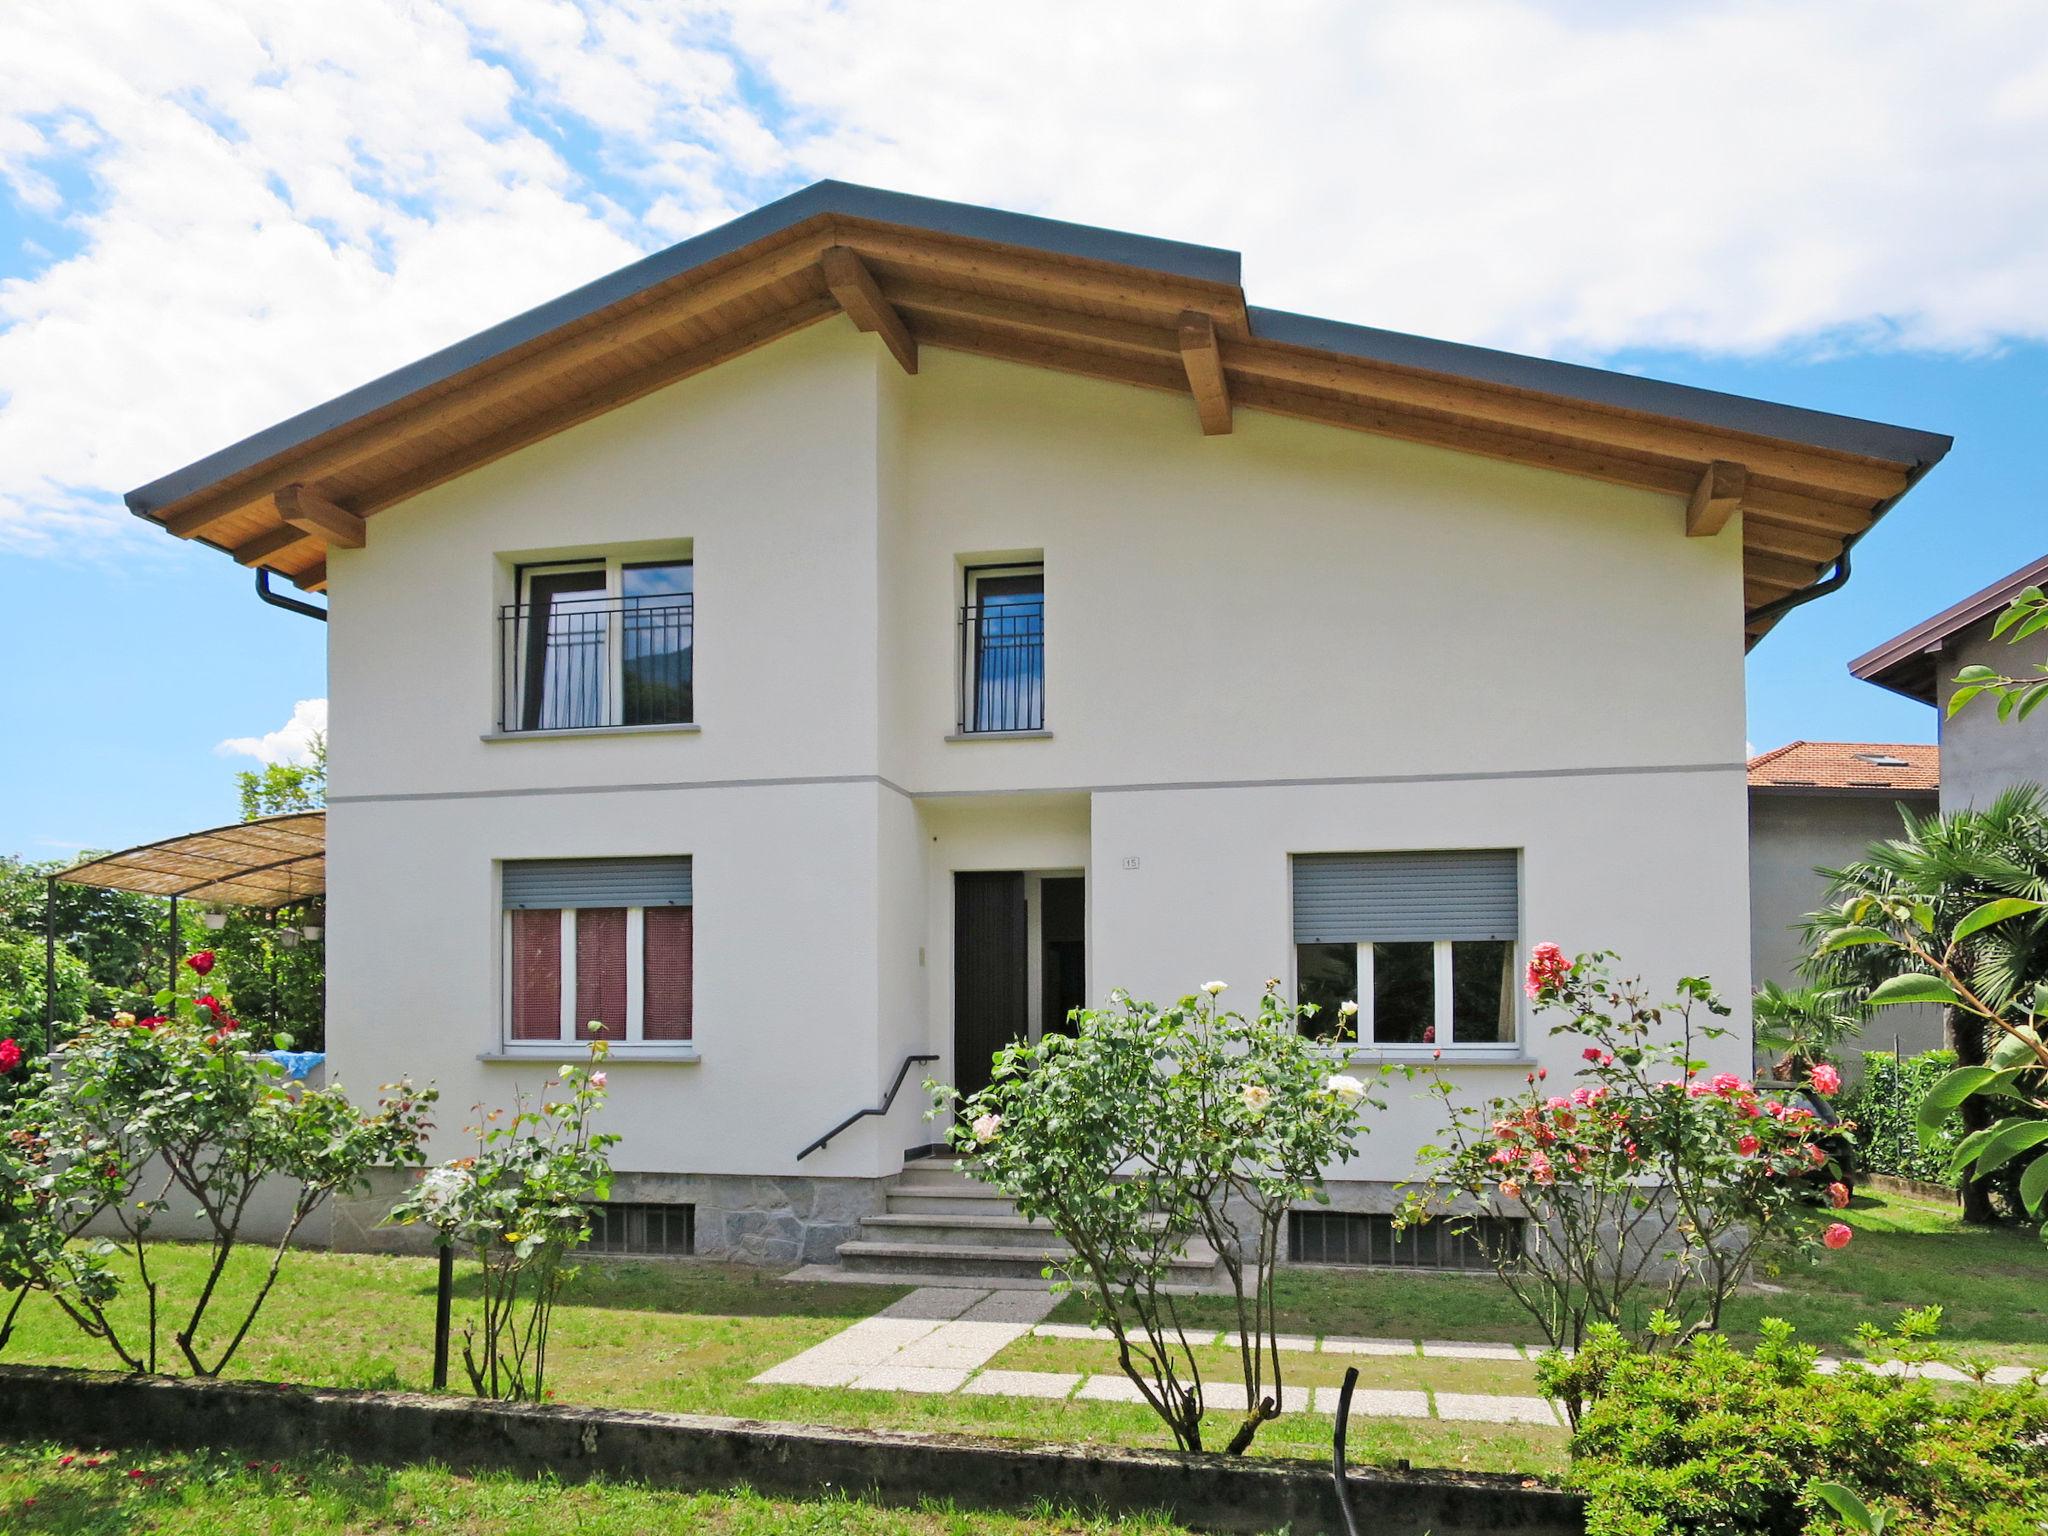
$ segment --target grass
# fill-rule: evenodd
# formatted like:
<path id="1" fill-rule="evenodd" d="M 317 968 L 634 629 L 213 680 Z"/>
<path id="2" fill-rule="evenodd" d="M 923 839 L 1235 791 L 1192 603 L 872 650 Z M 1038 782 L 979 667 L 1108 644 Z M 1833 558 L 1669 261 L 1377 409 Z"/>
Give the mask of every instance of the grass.
<path id="1" fill-rule="evenodd" d="M 1143 1406 L 754 1386 L 749 1379 L 905 1294 L 902 1287 L 793 1285 L 755 1270 L 697 1263 L 589 1263 L 558 1311 L 549 1384 L 560 1401 L 859 1427 L 887 1427 L 1075 1442 L 1161 1446 L 1166 1432 Z M 1946 1308 L 1945 1339 L 1966 1354 L 2048 1366 L 2048 1257 L 2029 1233 L 1961 1230 L 1952 1209 L 1898 1197 L 1860 1198 L 1846 1216 L 1858 1233 L 1851 1248 L 1738 1297 L 1725 1321 L 1743 1339 L 1767 1316 L 1784 1316 L 1823 1349 L 1852 1355 L 1854 1327 L 1867 1320 L 1889 1325 L 1903 1307 L 1938 1302 Z M 324 1385 L 424 1390 L 429 1383 L 434 1262 L 423 1259 L 307 1252 L 294 1257 L 230 1374 Z M 1540 1342 L 1540 1337 L 1492 1277 L 1291 1270 L 1278 1281 L 1282 1332 Z M 1542 1428 L 1360 1418 L 1350 1435 L 1354 1461 L 1554 1475 L 1564 1467 L 1563 1434 Z M 1518 1363 L 1293 1354 L 1286 1365 L 1295 1384 L 1336 1384 L 1346 1364 L 1358 1364 L 1365 1386 L 1507 1393 L 1531 1391 L 1529 1367 Z M 24 1309 L 9 1361 L 108 1368 L 112 1357 L 38 1296 Z M 1010 1346 L 996 1366 L 1041 1370 L 1114 1369 L 1109 1351 L 1095 1342 L 1032 1338 Z M 1327 1457 L 1331 1421 L 1297 1413 L 1263 1428 L 1253 1448 L 1258 1454 Z M 192 1294 L 199 1250 L 169 1248 L 160 1266 L 172 1296 Z M 1228 1302 L 1189 1298 L 1190 1326 L 1235 1327 Z M 253 1255 L 232 1270 L 223 1316 L 254 1281 Z M 475 1306 L 475 1271 L 460 1270 L 457 1321 Z M 1234 1359 L 1215 1350 L 1203 1362 L 1230 1380 Z M 1057 1315 L 1081 1321 L 1082 1302 L 1070 1297 Z M 132 1295 L 121 1306 L 131 1324 L 141 1309 Z"/>
<path id="2" fill-rule="evenodd" d="M 1904 1308 L 1937 1303 L 1943 1307 L 1942 1339 L 1960 1352 L 2011 1364 L 2048 1365 L 2048 1250 L 2031 1230 L 1963 1228 L 1954 1207 L 1896 1195 L 1860 1195 L 1842 1216 L 1856 1232 L 1850 1249 L 1752 1285 L 1732 1300 L 1723 1318 L 1724 1331 L 1740 1343 L 1753 1343 L 1763 1318 L 1783 1318 L 1825 1352 L 1855 1357 L 1855 1329 L 1866 1320 L 1889 1326 Z M 1370 1274 L 1318 1269 L 1282 1270 L 1276 1284 L 1280 1331 L 1351 1336 L 1479 1340 L 1541 1345 L 1541 1334 L 1491 1275 Z M 1227 1298 L 1183 1298 L 1183 1317 L 1190 1328 L 1234 1329 L 1238 1322 Z M 1085 1300 L 1070 1296 L 1052 1316 L 1067 1322 L 1088 1322 Z"/>
<path id="3" fill-rule="evenodd" d="M 755 1386 L 749 1378 L 906 1294 L 902 1287 L 791 1284 L 757 1270 L 706 1263 L 613 1263 L 586 1264 L 559 1309 L 550 1354 L 549 1388 L 558 1401 L 853 1427 L 896 1428 L 1065 1442 L 1160 1447 L 1171 1443 L 1162 1424 L 1142 1405 Z M 430 1382 L 435 1263 L 429 1259 L 308 1252 L 294 1255 L 229 1376 L 338 1386 L 425 1391 Z M 1562 1433 L 1538 1428 L 1359 1419 L 1348 1437 L 1353 1464 L 1395 1464 L 1555 1475 L 1564 1468 Z M 37 1296 L 24 1308 L 7 1361 L 109 1368 L 112 1355 Z M 1296 1413 L 1262 1428 L 1254 1452 L 1324 1460 L 1330 1452 L 1330 1419 Z M 202 1253 L 196 1248 L 168 1244 L 155 1266 L 171 1295 L 192 1295 Z M 253 1255 L 232 1268 L 222 1314 L 252 1285 L 258 1265 Z M 475 1306 L 475 1269 L 459 1267 L 456 1322 Z M 136 1297 L 126 1296 L 119 1315 L 132 1325 L 142 1313 Z M 458 1336 L 450 1383 L 465 1391 Z"/>
<path id="4" fill-rule="evenodd" d="M 259 1465 L 220 1453 L 93 1455 L 52 1443 L 6 1443 L 0 1463 L 0 1528 L 13 1536 L 108 1536 L 146 1530 L 154 1536 L 357 1536 L 421 1529 L 451 1536 L 670 1536 L 762 1536 L 806 1533 L 823 1536 L 1076 1536 L 1086 1533 L 1135 1532 L 1140 1536 L 1178 1536 L 1183 1528 L 1159 1518 L 1111 1518 L 1051 1510 L 1014 1518 L 940 1505 L 894 1510 L 844 1497 L 815 1501 L 771 1500 L 745 1492 L 687 1495 L 620 1483 L 562 1484 L 504 1474 L 461 1476 L 433 1467 L 376 1469 L 325 1456 Z"/>

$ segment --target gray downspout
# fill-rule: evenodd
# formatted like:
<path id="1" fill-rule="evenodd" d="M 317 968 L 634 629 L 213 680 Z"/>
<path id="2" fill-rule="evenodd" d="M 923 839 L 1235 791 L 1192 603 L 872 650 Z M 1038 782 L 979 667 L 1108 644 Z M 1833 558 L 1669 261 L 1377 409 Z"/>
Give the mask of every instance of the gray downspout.
<path id="1" fill-rule="evenodd" d="M 274 592 L 269 585 L 269 569 L 259 566 L 255 572 L 255 584 L 258 597 L 267 604 L 291 612 L 326 622 L 329 617 L 326 609 Z"/>

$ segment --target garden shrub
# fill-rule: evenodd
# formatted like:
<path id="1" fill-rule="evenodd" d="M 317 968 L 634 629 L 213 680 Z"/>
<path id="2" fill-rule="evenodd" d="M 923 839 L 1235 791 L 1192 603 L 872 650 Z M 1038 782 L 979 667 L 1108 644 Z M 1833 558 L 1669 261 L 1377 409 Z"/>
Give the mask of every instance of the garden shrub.
<path id="1" fill-rule="evenodd" d="M 1728 1014 L 1702 978 L 1684 978 L 1673 1003 L 1652 1003 L 1638 980 L 1613 978 L 1605 953 L 1567 959 L 1547 943 L 1533 950 L 1526 989 L 1542 1009 L 1564 1017 L 1549 1033 L 1583 1038 L 1574 1084 L 1550 1084 L 1546 1068 L 1527 1073 L 1521 1091 L 1476 1103 L 1459 1099 L 1457 1085 L 1439 1069 L 1424 1069 L 1446 1113 L 1442 1140 L 1420 1151 L 1428 1188 L 1411 1194 L 1403 1212 L 1408 1221 L 1446 1214 L 1481 1245 L 1500 1278 L 1554 1346 L 1577 1345 L 1593 1321 L 1633 1329 L 1637 1343 L 1650 1348 L 1717 1326 L 1723 1305 L 1753 1269 L 1847 1245 L 1852 1233 L 1844 1223 L 1817 1220 L 1810 1206 L 1817 1185 L 1827 1206 L 1846 1206 L 1850 1193 L 1829 1160 L 1825 1125 L 1810 1107 L 1775 1102 L 1733 1072 L 1707 1076 L 1699 1051 L 1728 1032 L 1707 1021 Z M 1509 1244 L 1474 1218 L 1519 1209 L 1528 1216 L 1522 1242 Z M 1841 1087 L 1833 1067 L 1814 1064 L 1809 1091 L 1825 1097 Z"/>
<path id="2" fill-rule="evenodd" d="M 590 1237 L 590 1204 L 608 1197 L 612 1174 L 607 1152 L 619 1138 L 591 1127 L 606 1098 L 605 1042 L 592 1041 L 588 1066 L 561 1065 L 553 1090 L 536 1104 L 521 1094 L 509 1111 L 490 1109 L 468 1130 L 476 1139 L 475 1152 L 426 1171 L 390 1211 L 389 1221 L 433 1227 L 442 1246 L 469 1245 L 482 1265 L 482 1319 L 464 1324 L 462 1357 L 476 1394 L 527 1402 L 543 1397 L 552 1317 L 563 1288 L 574 1275 L 566 1257 Z"/>
<path id="3" fill-rule="evenodd" d="M 1889 1052 L 1864 1052 L 1865 1075 L 1844 1100 L 1844 1113 L 1854 1124 L 1860 1165 L 1865 1171 L 1954 1186 L 1948 1166 L 1962 1131 L 1951 1125 L 1924 1144 L 1917 1130 L 1918 1111 L 1929 1089 L 1957 1064 L 1953 1050 L 1935 1050 L 1904 1058 Z"/>
<path id="4" fill-rule="evenodd" d="M 1089 1298 L 1096 1322 L 1114 1333 L 1121 1368 L 1187 1451 L 1203 1451 L 1204 1381 L 1170 1286 L 1173 1264 L 1199 1235 L 1213 1246 L 1236 1299 L 1239 1371 L 1248 1408 L 1223 1448 L 1231 1455 L 1246 1451 L 1261 1424 L 1277 1416 L 1283 1396 L 1273 1283 L 1288 1211 L 1306 1201 L 1327 1202 L 1322 1171 L 1353 1156 L 1366 1089 L 1352 1076 L 1331 1073 L 1331 1053 L 1300 1033 L 1305 1009 L 1286 1003 L 1270 980 L 1252 1017 L 1220 1007 L 1221 981 L 1164 1008 L 1114 992 L 1109 1010 L 1074 1012 L 1075 1035 L 1052 1034 L 996 1052 L 992 1084 L 958 1106 L 950 1138 L 957 1151 L 980 1159 L 983 1179 L 1014 1200 L 1022 1215 L 1044 1219 L 1073 1251 L 1053 1272 Z M 954 1090 L 928 1084 L 942 1110 L 959 1099 Z"/>
<path id="5" fill-rule="evenodd" d="M 1581 1396 L 1588 1403 L 1572 1441 L 1570 1485 L 1590 1495 L 1588 1536 L 1817 1536 L 1843 1529 L 1819 1485 L 1840 1484 L 1885 1517 L 1888 1529 L 1928 1536 L 2038 1536 L 2048 1518 L 2048 1400 L 2036 1386 L 1958 1388 L 1882 1374 L 1853 1363 L 1830 1376 L 1815 1372 L 1815 1349 L 1796 1343 L 1790 1325 L 1769 1319 L 1757 1350 L 1747 1356 L 1718 1334 L 1701 1335 L 1681 1350 L 1654 1354 L 1632 1347 L 1614 1328 L 1596 1327 L 1577 1357 L 1547 1356 L 1539 1369 L 1546 1392 Z"/>

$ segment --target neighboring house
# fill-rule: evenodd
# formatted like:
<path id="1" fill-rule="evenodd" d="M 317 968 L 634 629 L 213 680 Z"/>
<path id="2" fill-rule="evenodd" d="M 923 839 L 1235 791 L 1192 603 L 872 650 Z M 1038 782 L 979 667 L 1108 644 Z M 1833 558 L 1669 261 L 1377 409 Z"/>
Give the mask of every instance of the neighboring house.
<path id="1" fill-rule="evenodd" d="M 2017 783 L 2048 784 L 2048 710 L 2037 710 L 2025 721 L 2000 721 L 1994 699 L 1981 698 L 1950 718 L 1948 711 L 1956 674 L 1969 665 L 1985 665 L 2005 675 L 2033 676 L 2033 668 L 2048 661 L 2048 632 L 2014 645 L 1991 635 L 1993 624 L 2023 590 L 2048 584 L 2048 557 L 2043 557 L 1884 643 L 1849 664 L 1852 675 L 1936 708 L 1941 756 L 1941 808 L 1945 811 L 1986 806 L 2002 791 Z"/>
<path id="2" fill-rule="evenodd" d="M 1936 811 L 1940 771 L 1938 749 L 1926 744 L 1810 742 L 1801 740 L 1749 759 L 1750 918 L 1752 980 L 1794 988 L 1810 985 L 1798 969 L 1808 950 L 1800 930 L 1802 918 L 1824 905 L 1829 885 L 1821 870 L 1840 868 L 1861 858 L 1867 847 L 1901 834 L 1903 811 L 1922 816 Z M 1943 1044 L 1940 1011 L 1917 1007 L 1879 1010 L 1859 1041 L 1845 1043 L 1836 1056 L 1851 1073 L 1860 1071 L 1860 1051 L 1896 1049 L 1910 1054 Z"/>
<path id="3" fill-rule="evenodd" d="M 1248 1006 L 1266 978 L 1324 1004 L 1359 999 L 1358 1031 L 1332 1064 L 1442 1060 L 1471 1095 L 1512 1091 L 1538 1066 L 1568 1078 L 1579 1052 L 1532 1015 L 1518 982 L 1531 943 L 1616 949 L 1657 987 L 1705 971 L 1738 996 L 1748 972 L 1742 652 L 1949 446 L 1945 437 L 1247 306 L 1234 253 L 825 183 L 678 246 L 132 492 L 136 513 L 330 596 L 329 1050 L 334 1075 L 359 1090 L 406 1073 L 442 1088 L 437 1157 L 461 1151 L 469 1105 L 540 1093 L 594 1017 L 609 1027 L 621 1243 L 776 1261 L 828 1259 L 858 1229 L 863 1263 L 955 1261 L 940 1198 L 890 1197 L 907 1158 L 937 1140 L 917 1081 L 985 1082 L 992 1049 L 1119 989 L 1161 999 L 1222 977 Z M 1363 1257 L 1437 1119 L 1416 1086 L 1396 1078 L 1359 1159 L 1340 1170 L 1337 1221 L 1296 1235 L 1297 1254 Z M 881 1097 L 909 1062 L 895 1109 L 816 1140 Z M 343 1215 L 339 1241 L 373 1242 L 374 1199 Z"/>

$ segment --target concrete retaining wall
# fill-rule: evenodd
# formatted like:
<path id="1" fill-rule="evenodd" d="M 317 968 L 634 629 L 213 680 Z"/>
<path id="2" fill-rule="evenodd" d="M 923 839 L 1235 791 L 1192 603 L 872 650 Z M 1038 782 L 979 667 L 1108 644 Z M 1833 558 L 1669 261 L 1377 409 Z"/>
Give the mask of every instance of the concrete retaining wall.
<path id="1" fill-rule="evenodd" d="M 600 1477 L 685 1489 L 719 1489 L 743 1484 L 765 1494 L 804 1496 L 846 1491 L 895 1505 L 947 1498 L 969 1507 L 1024 1510 L 1042 1501 L 1121 1514 L 1161 1509 L 1195 1528 L 1236 1533 L 1288 1528 L 1299 1536 L 1343 1530 L 1328 1468 L 1307 1462 L 1191 1457 L 1167 1452 L 1111 1451 L 906 1432 L 860 1431 L 648 1412 L 480 1403 L 466 1398 L 139 1377 L 18 1366 L 0 1368 L 0 1435 L 57 1439 L 86 1445 L 227 1448 L 271 1458 L 334 1450 L 362 1461 L 386 1464 L 434 1463 L 465 1471 L 492 1469 L 581 1480 Z M 1362 1527 L 1378 1536 L 1459 1536 L 1511 1532 L 1534 1536 L 1582 1536 L 1583 1499 L 1504 1476 L 1378 1473 L 1353 1476 L 1351 1497 Z"/>

